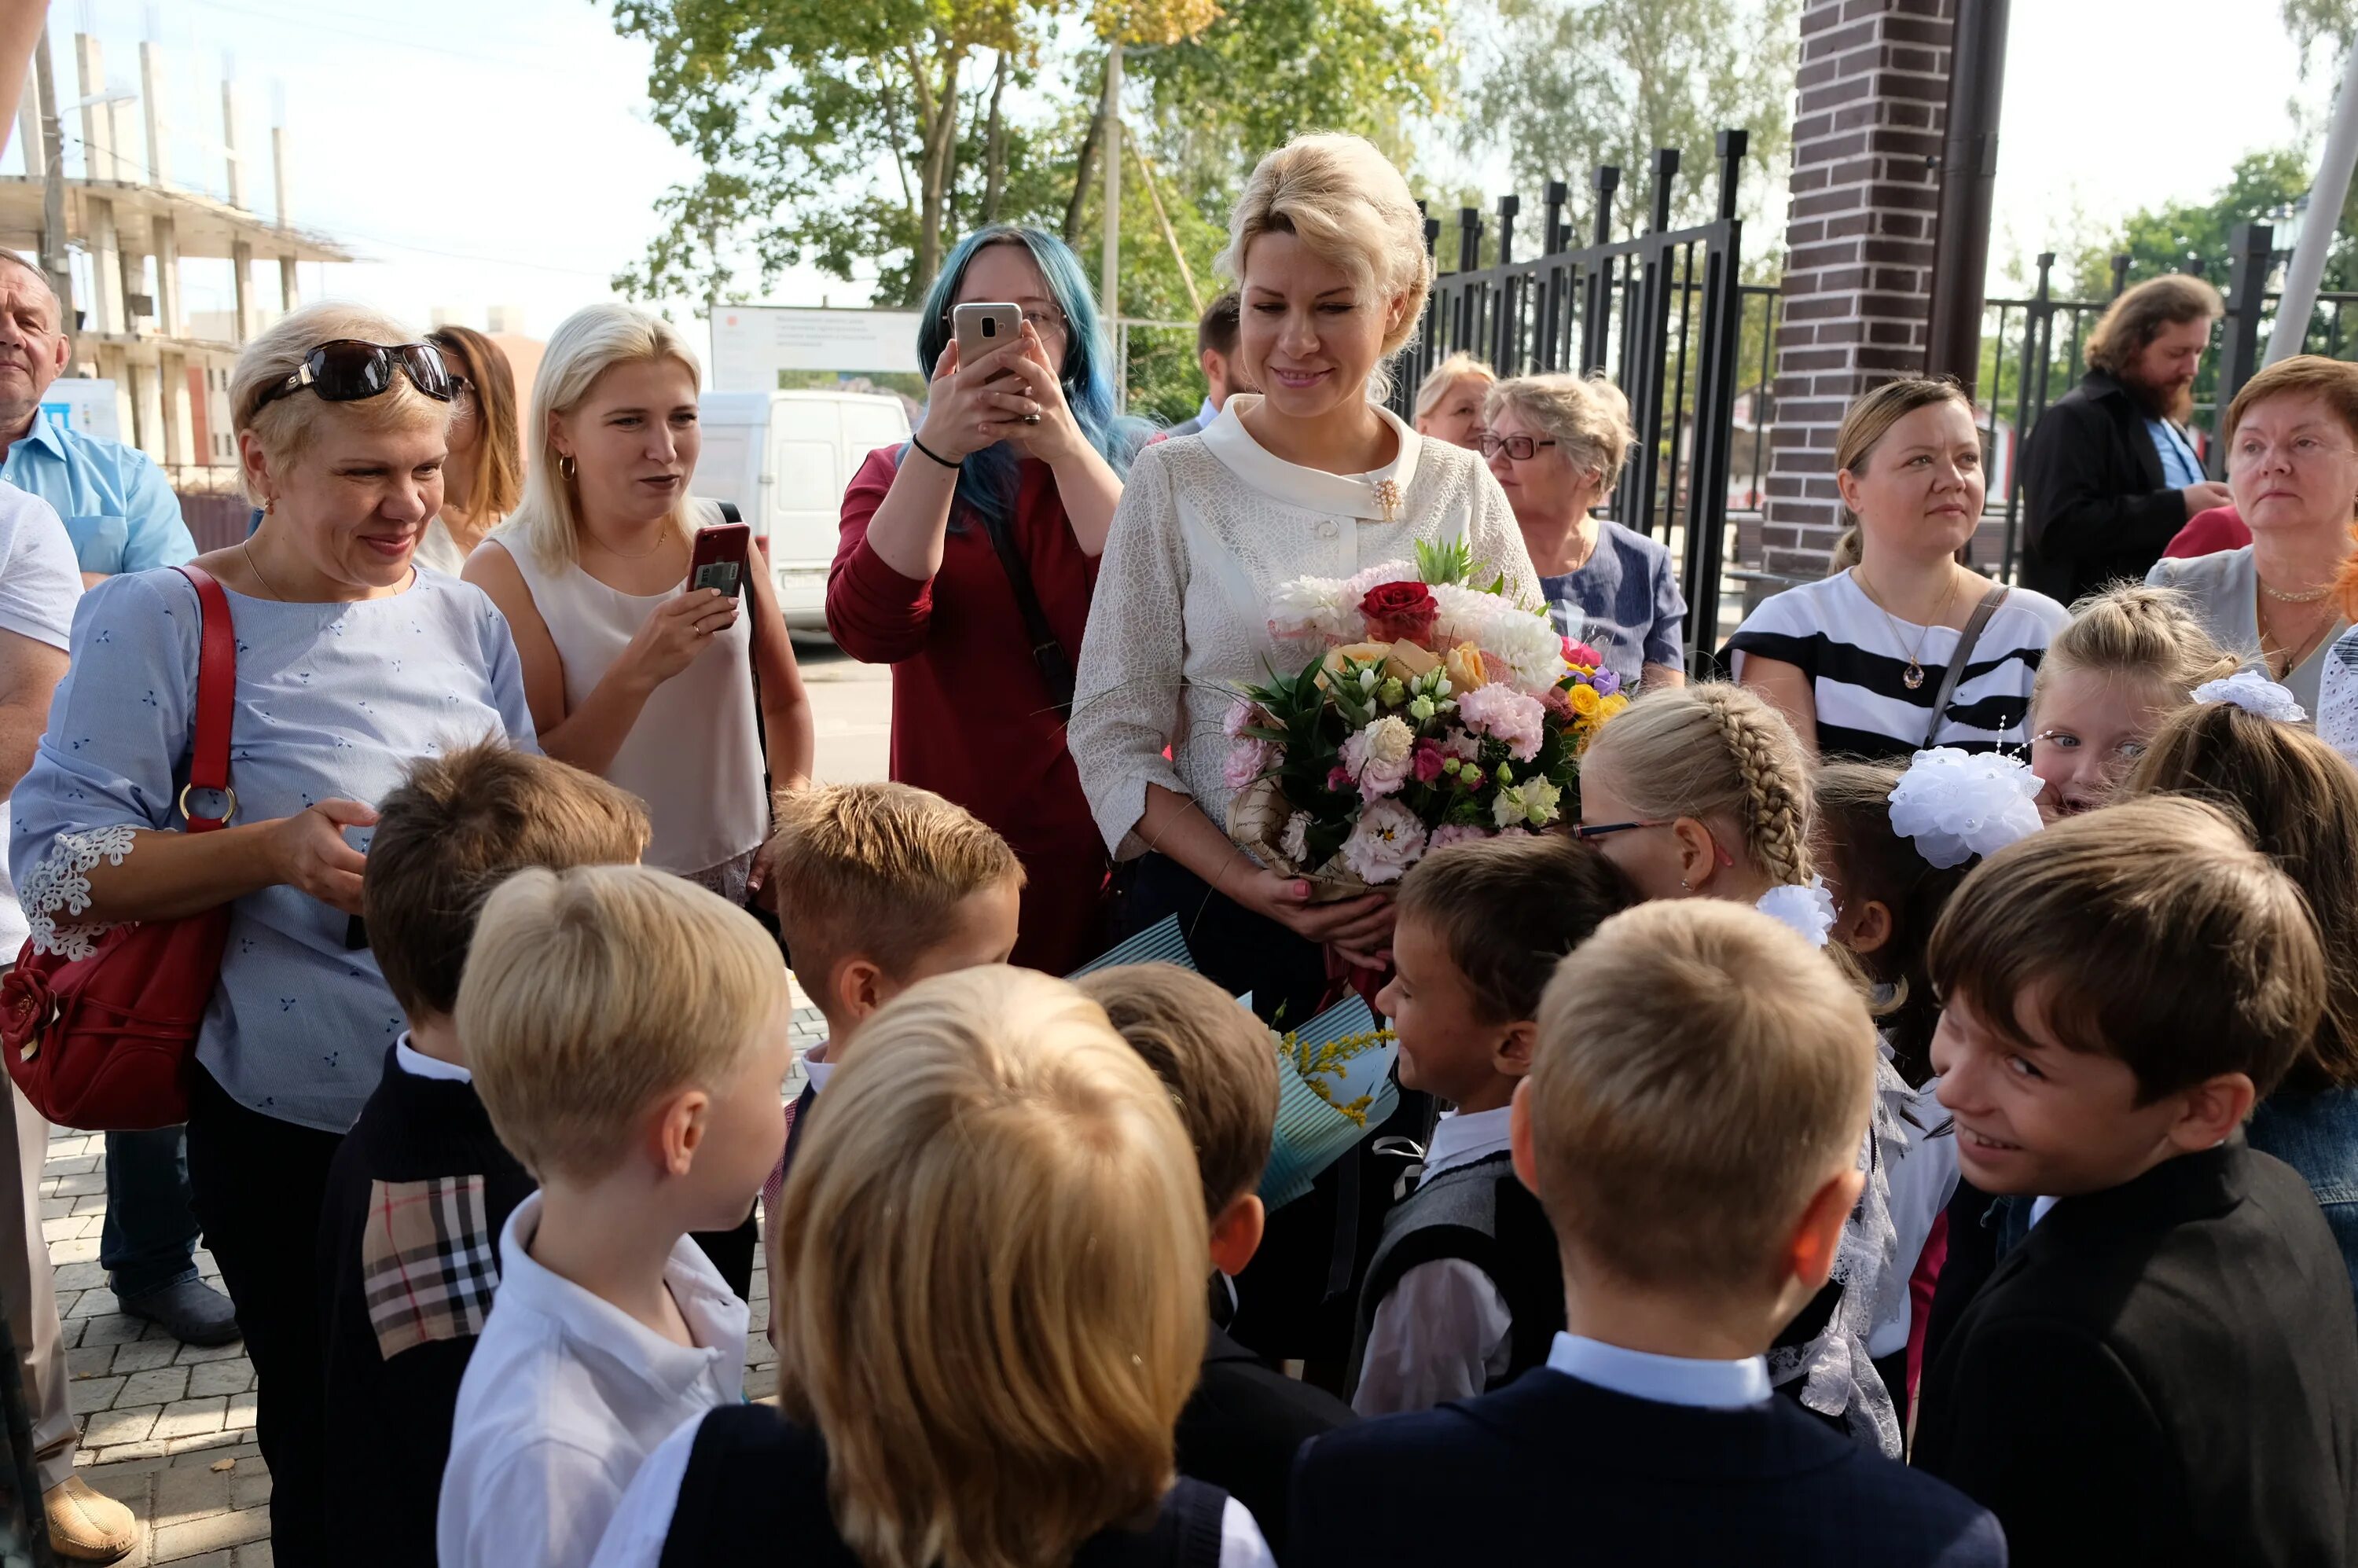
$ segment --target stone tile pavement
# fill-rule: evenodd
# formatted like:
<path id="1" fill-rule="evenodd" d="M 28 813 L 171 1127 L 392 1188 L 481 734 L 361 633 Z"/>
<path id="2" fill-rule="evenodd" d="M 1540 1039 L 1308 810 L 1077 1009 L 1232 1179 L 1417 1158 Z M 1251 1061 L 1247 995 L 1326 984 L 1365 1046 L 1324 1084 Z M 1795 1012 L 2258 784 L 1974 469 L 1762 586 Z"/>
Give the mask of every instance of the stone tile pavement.
<path id="1" fill-rule="evenodd" d="M 88 1484 L 131 1507 L 146 1530 L 123 1568 L 273 1568 L 268 1530 L 269 1474 L 254 1442 L 255 1392 L 253 1369 L 239 1345 L 211 1348 L 180 1346 L 155 1325 L 121 1314 L 97 1259 L 105 1203 L 103 1136 L 58 1130 L 50 1138 L 42 1190 L 42 1214 L 70 1361 L 72 1405 L 84 1428 L 76 1463 Z M 775 1391 L 775 1357 L 765 1336 L 768 1308 L 765 1275 L 757 1267 L 745 1358 L 747 1395 L 757 1399 Z M 817 1011 L 806 1006 L 794 1020 L 796 1067 L 785 1091 L 790 1098 L 802 1088 L 801 1054 L 824 1033 Z M 196 1255 L 204 1276 L 218 1286 L 219 1271 L 209 1251 Z"/>

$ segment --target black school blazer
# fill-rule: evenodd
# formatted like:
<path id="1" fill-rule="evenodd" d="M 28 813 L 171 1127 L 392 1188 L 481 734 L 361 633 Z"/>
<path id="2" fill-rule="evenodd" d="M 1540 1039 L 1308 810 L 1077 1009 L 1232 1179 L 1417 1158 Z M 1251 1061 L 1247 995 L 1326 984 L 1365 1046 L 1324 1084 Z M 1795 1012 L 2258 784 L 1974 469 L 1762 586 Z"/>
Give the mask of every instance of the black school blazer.
<path id="1" fill-rule="evenodd" d="M 1991 1509 L 2004 1527 L 2015 1568 L 2101 1563 L 2343 1568 L 2358 1548 L 2358 1316 L 2338 1249 L 2307 1183 L 2289 1167 L 2237 1140 L 2226 1146 L 2170 1160 L 2117 1189 L 2063 1200 L 2002 1259 L 1961 1311 L 1923 1379 L 1914 1462 Z"/>

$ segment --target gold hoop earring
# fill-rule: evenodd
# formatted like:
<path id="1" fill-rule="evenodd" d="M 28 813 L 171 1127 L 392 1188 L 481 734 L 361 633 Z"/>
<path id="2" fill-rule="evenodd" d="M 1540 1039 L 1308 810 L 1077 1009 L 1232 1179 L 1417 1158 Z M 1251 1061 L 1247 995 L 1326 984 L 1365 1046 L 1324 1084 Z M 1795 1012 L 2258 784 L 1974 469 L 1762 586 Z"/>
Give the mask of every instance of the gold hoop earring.
<path id="1" fill-rule="evenodd" d="M 265 499 L 262 509 L 265 516 L 275 514 L 276 497 L 272 496 Z"/>
<path id="2" fill-rule="evenodd" d="M 578 470 L 576 460 L 570 454 L 560 454 L 556 461 L 559 473 L 566 481 L 570 481 L 575 479 Z"/>

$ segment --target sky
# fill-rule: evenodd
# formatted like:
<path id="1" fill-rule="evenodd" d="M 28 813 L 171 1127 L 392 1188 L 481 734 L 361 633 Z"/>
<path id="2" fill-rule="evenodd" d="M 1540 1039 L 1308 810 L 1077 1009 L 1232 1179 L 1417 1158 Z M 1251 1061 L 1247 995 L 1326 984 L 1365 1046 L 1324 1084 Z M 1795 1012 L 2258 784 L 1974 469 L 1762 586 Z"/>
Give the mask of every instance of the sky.
<path id="1" fill-rule="evenodd" d="M 50 21 L 61 101 L 81 98 L 69 38 L 80 28 L 101 38 L 111 88 L 138 88 L 138 41 L 155 37 L 167 49 L 173 177 L 222 193 L 220 83 L 226 60 L 243 98 L 240 146 L 257 149 L 248 205 L 270 207 L 266 126 L 282 117 L 292 143 L 290 211 L 297 222 L 340 239 L 364 260 L 303 274 L 304 292 L 364 299 L 423 327 L 436 309 L 479 327 L 493 306 L 521 309 L 525 331 L 542 338 L 571 309 L 611 296 L 607 280 L 638 257 L 655 228 L 654 200 L 696 167 L 650 120 L 645 95 L 649 47 L 618 38 L 600 0 L 53 0 Z M 2332 87 L 2330 67 L 2305 84 L 2269 0 L 2039 0 L 2012 7 L 1992 257 L 1994 280 L 2038 251 L 2154 203 L 2213 191 L 2240 155 L 2291 137 L 2288 97 L 2321 106 Z M 781 305 L 866 304 L 866 288 L 803 271 L 785 277 L 764 297 Z M 226 307 L 226 268 L 188 279 L 191 310 Z M 22 168 L 12 146 L 0 171 Z"/>

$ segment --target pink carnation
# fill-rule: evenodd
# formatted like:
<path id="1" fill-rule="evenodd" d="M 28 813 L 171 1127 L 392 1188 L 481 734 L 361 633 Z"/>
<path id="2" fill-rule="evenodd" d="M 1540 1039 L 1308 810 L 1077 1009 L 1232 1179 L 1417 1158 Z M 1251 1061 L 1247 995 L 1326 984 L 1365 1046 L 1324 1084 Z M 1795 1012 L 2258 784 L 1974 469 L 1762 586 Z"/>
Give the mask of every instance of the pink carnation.
<path id="1" fill-rule="evenodd" d="M 1539 700 L 1501 683 L 1492 683 L 1458 697 L 1459 718 L 1469 727 L 1506 744 L 1515 760 L 1528 762 L 1536 758 L 1544 734 L 1543 722 L 1544 709 Z"/>
<path id="2" fill-rule="evenodd" d="M 1412 756 L 1412 766 L 1414 776 L 1420 783 L 1430 784 L 1442 775 L 1444 763 L 1447 756 L 1439 744 L 1430 740 L 1418 741 Z"/>
<path id="3" fill-rule="evenodd" d="M 1429 846 L 1430 850 L 1437 850 L 1453 844 L 1481 840 L 1492 836 L 1488 830 L 1477 826 L 1455 824 L 1447 824 L 1434 829 L 1430 836 Z"/>
<path id="4" fill-rule="evenodd" d="M 1363 800 L 1372 802 L 1397 792 L 1410 773 L 1413 759 L 1412 731 L 1397 716 L 1388 716 L 1371 723 L 1345 741 L 1341 749 L 1344 766 L 1357 781 Z"/>
<path id="5" fill-rule="evenodd" d="M 1338 764 L 1331 769 L 1326 780 L 1326 786 L 1330 791 L 1342 792 L 1353 789 L 1355 782 L 1347 768 Z"/>
<path id="6" fill-rule="evenodd" d="M 1241 698 L 1232 704 L 1223 720 L 1223 732 L 1230 740 L 1238 740 L 1244 728 L 1266 723 L 1266 716 L 1256 703 Z"/>

